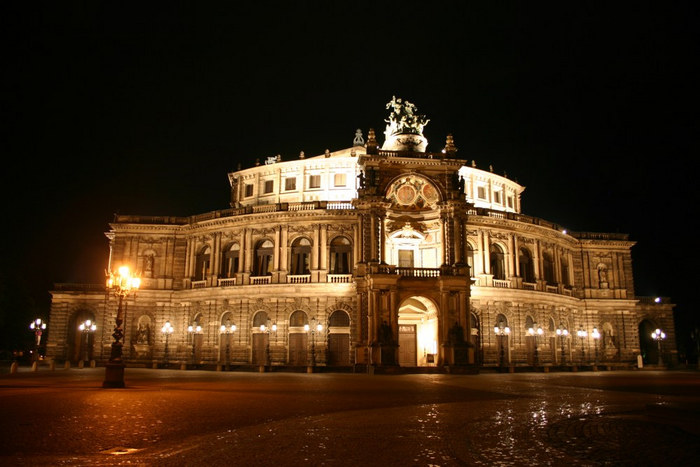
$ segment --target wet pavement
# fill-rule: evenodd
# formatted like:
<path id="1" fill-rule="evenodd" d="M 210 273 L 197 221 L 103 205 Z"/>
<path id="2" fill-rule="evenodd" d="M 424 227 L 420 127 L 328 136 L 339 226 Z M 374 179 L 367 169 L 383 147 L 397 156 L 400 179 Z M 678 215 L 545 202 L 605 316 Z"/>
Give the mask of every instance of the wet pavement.
<path id="1" fill-rule="evenodd" d="M 127 368 L 125 389 L 103 389 L 104 368 L 41 370 L 33 372 L 28 369 L 0 376 L 0 465 L 122 465 L 187 466 L 204 465 L 415 466 L 606 465 L 696 465 L 700 456 L 700 371 L 613 371 L 566 373 L 497 373 L 473 375 L 418 374 L 400 375 L 273 373 L 155 370 Z"/>

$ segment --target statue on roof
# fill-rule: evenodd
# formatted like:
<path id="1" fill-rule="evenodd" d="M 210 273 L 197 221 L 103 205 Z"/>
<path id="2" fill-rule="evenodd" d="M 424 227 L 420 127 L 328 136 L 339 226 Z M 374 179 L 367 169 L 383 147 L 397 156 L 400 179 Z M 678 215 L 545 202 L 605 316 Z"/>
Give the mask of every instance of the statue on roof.
<path id="1" fill-rule="evenodd" d="M 385 105 L 387 109 L 392 109 L 388 119 L 384 120 L 388 123 L 385 135 L 392 135 L 409 134 L 422 135 L 423 129 L 429 121 L 424 115 L 418 114 L 416 106 L 408 101 L 393 96 L 391 101 Z"/>

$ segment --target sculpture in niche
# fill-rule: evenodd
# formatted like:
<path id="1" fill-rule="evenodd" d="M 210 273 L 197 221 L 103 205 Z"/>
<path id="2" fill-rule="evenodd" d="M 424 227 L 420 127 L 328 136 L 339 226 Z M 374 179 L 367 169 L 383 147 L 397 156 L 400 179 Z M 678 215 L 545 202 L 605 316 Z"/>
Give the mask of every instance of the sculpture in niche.
<path id="1" fill-rule="evenodd" d="M 150 318 L 146 316 L 139 317 L 137 335 L 136 344 L 149 345 L 150 343 Z"/>
<path id="2" fill-rule="evenodd" d="M 607 266 L 602 263 L 597 266 L 599 283 L 599 288 L 608 288 L 608 283 Z"/>
<path id="3" fill-rule="evenodd" d="M 145 256 L 144 261 L 144 269 L 147 276 L 150 277 L 152 276 L 154 267 L 154 256 L 153 254 L 149 254 Z"/>

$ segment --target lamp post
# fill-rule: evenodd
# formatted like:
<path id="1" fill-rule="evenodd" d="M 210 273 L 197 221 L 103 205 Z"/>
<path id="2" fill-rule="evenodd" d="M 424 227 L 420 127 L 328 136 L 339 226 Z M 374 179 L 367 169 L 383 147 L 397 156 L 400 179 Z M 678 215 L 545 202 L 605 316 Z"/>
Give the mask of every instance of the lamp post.
<path id="1" fill-rule="evenodd" d="M 598 361 L 598 342 L 601 336 L 597 328 L 598 327 L 594 327 L 592 332 L 591 335 L 594 340 L 595 356 L 595 364 L 597 367 Z"/>
<path id="2" fill-rule="evenodd" d="M 583 365 L 585 357 L 584 341 L 588 334 L 586 330 L 584 330 L 582 324 L 579 329 L 577 331 L 577 336 L 580 338 L 581 342 L 581 362 Z"/>
<path id="3" fill-rule="evenodd" d="M 38 367 L 39 361 L 39 352 L 41 337 L 43 332 L 47 327 L 46 323 L 42 321 L 42 319 L 38 318 L 30 323 L 29 328 L 34 332 L 35 336 L 34 364 L 33 364 L 35 371 Z"/>
<path id="4" fill-rule="evenodd" d="M 89 319 L 79 325 L 78 328 L 82 333 L 81 342 L 84 347 L 84 359 L 80 362 L 86 361 L 84 362 L 90 361 L 89 354 L 89 334 L 96 330 L 96 325 Z"/>
<path id="5" fill-rule="evenodd" d="M 188 326 L 188 332 L 192 337 L 192 361 L 193 365 L 196 365 L 196 343 L 197 335 L 202 333 L 202 327 L 196 323 L 193 325 Z"/>
<path id="6" fill-rule="evenodd" d="M 557 327 L 556 333 L 560 338 L 561 343 L 561 347 L 562 365 L 565 364 L 565 352 L 564 339 L 568 336 L 569 332 L 567 328 L 565 327 L 563 323 L 561 323 L 558 329 Z"/>
<path id="7" fill-rule="evenodd" d="M 276 332 L 278 326 L 268 318 L 267 320 L 267 324 L 260 324 L 260 331 L 267 334 L 266 351 L 266 366 L 271 366 L 270 345 L 270 332 Z"/>
<path id="8" fill-rule="evenodd" d="M 168 367 L 169 351 L 169 336 L 174 333 L 174 328 L 169 321 L 166 321 L 161 329 L 162 334 L 165 336 L 164 360 L 164 367 L 166 368 Z"/>
<path id="9" fill-rule="evenodd" d="M 494 328 L 494 333 L 499 336 L 500 342 L 500 365 L 502 368 L 505 364 L 505 357 L 504 340 L 510 333 L 510 328 L 501 321 Z"/>
<path id="10" fill-rule="evenodd" d="M 661 341 L 665 339 L 666 337 L 665 333 L 660 329 L 657 328 L 654 332 L 651 333 L 651 337 L 657 342 L 658 356 L 658 365 L 661 366 L 663 365 L 662 355 L 661 352 Z"/>
<path id="11" fill-rule="evenodd" d="M 140 285 L 140 279 L 131 273 L 128 266 L 123 266 L 118 269 L 117 275 L 110 271 L 107 274 L 106 288 L 113 291 L 118 300 L 118 304 L 117 315 L 115 321 L 115 326 L 113 334 L 114 340 L 111 346 L 111 351 L 109 360 L 106 365 L 105 378 L 103 384 L 103 388 L 121 388 L 125 386 L 124 379 L 124 373 L 125 365 L 122 359 L 122 352 L 124 332 L 122 325 L 124 320 L 123 301 L 132 290 L 137 291 Z"/>
<path id="12" fill-rule="evenodd" d="M 319 320 L 317 323 L 316 317 L 313 317 L 311 321 L 311 326 L 305 324 L 304 328 L 307 332 L 310 330 L 312 338 L 311 355 L 311 366 L 314 367 L 316 366 L 315 343 L 315 336 L 317 332 L 321 332 L 323 330 L 323 326 Z"/>
<path id="13" fill-rule="evenodd" d="M 538 336 L 541 336 L 544 332 L 542 328 L 535 323 L 527 330 L 527 333 L 534 338 L 534 366 L 538 366 L 538 347 L 537 340 Z"/>
<path id="14" fill-rule="evenodd" d="M 228 372 L 230 363 L 230 336 L 236 329 L 236 324 L 231 324 L 228 320 L 225 325 L 221 325 L 220 330 L 220 335 L 225 336 L 226 342 L 226 364 L 225 368 Z"/>

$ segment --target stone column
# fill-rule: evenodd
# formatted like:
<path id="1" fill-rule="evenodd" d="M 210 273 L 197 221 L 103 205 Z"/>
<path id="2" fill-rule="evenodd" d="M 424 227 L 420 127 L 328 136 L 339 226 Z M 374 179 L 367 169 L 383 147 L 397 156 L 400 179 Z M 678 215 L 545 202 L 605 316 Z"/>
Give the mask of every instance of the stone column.
<path id="1" fill-rule="evenodd" d="M 328 262 L 327 258 L 328 254 L 328 224 L 324 224 L 320 226 L 320 241 L 318 246 L 320 258 L 319 273 L 318 282 L 325 282 L 328 269 Z"/>

